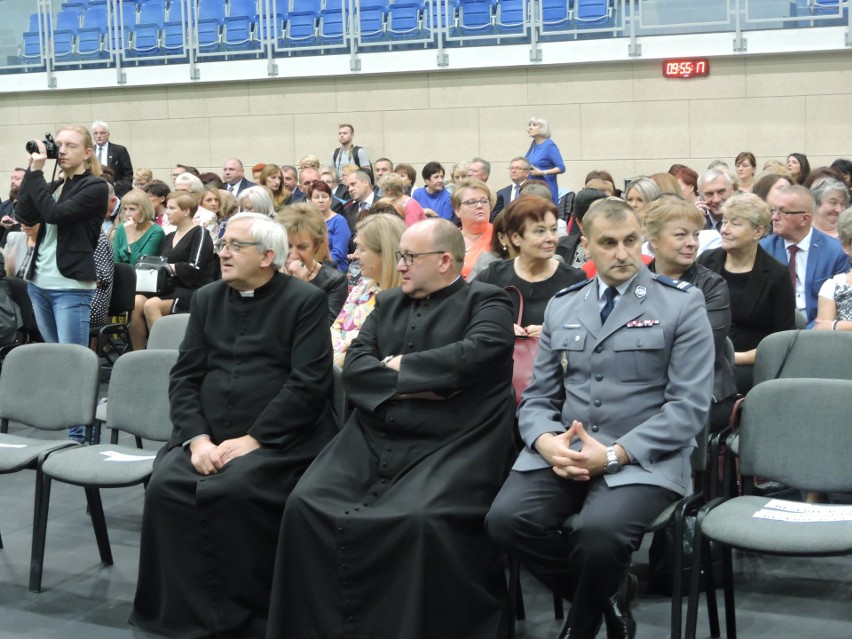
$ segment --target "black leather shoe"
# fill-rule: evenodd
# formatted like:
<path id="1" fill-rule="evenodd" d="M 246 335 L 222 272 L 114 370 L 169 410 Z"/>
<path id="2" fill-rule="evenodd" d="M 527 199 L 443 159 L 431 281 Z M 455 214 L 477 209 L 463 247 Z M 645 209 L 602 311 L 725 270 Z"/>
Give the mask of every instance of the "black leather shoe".
<path id="1" fill-rule="evenodd" d="M 636 624 L 629 607 L 636 597 L 638 582 L 637 577 L 627 571 L 616 593 L 604 602 L 604 618 L 606 622 L 607 634 L 607 639 L 635 639 L 636 633 Z"/>
<path id="2" fill-rule="evenodd" d="M 568 617 L 557 639 L 594 639 L 597 635 L 603 622 L 603 618 L 599 617 L 597 621 L 593 624 L 591 628 L 584 631 L 579 629 L 572 629 L 571 624 L 572 622 L 570 612 Z"/>

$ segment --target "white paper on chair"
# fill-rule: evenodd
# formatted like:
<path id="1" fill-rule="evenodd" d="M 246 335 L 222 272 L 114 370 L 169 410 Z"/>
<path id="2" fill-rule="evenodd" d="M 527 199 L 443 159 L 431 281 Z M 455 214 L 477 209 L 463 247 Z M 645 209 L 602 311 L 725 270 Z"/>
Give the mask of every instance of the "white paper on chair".
<path id="1" fill-rule="evenodd" d="M 793 502 L 782 500 L 770 500 L 763 508 L 754 514 L 754 518 L 759 518 L 790 522 L 812 523 L 825 522 L 852 521 L 852 506 L 812 504 Z"/>
<path id="2" fill-rule="evenodd" d="M 105 461 L 120 462 L 132 462 L 152 460 L 155 459 L 155 455 L 134 455 L 122 453 L 115 451 L 104 451 L 100 453 L 107 458 Z"/>
<path id="3" fill-rule="evenodd" d="M 27 444 L 12 444 L 0 443 L 0 448 L 23 448 L 27 447 Z"/>

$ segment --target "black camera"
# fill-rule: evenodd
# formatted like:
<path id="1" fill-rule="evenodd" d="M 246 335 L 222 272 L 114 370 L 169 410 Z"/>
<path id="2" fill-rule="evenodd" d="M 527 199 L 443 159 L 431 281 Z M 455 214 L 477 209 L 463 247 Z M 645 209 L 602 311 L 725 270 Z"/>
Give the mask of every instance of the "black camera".
<path id="1" fill-rule="evenodd" d="M 45 147 L 46 153 L 48 159 L 58 159 L 58 151 L 56 143 L 50 133 L 46 133 L 43 143 Z M 31 140 L 26 143 L 26 151 L 31 154 L 40 152 L 36 140 Z"/>

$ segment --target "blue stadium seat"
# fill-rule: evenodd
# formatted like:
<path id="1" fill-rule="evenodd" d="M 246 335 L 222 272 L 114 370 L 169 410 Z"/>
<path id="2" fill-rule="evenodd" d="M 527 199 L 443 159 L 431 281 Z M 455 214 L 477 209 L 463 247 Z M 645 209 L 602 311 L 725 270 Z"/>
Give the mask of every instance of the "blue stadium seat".
<path id="1" fill-rule="evenodd" d="M 524 31 L 525 19 L 528 14 L 528 9 L 527 0 L 501 0 L 497 5 L 497 11 L 495 23 L 498 33 L 521 33 Z"/>
<path id="2" fill-rule="evenodd" d="M 362 41 L 379 40 L 385 38 L 385 27 L 386 17 L 389 12 L 389 4 L 388 0 L 361 0 L 356 19 L 358 26 L 358 33 Z"/>
<path id="3" fill-rule="evenodd" d="M 285 13 L 282 14 L 279 8 L 279 13 L 267 16 L 265 13 L 258 16 L 258 31 L 260 40 L 264 40 L 271 38 L 275 43 L 282 35 L 289 17 L 289 11 L 287 11 L 285 5 Z M 265 12 L 265 6 L 261 9 Z"/>
<path id="4" fill-rule="evenodd" d="M 605 28 L 613 25 L 613 10 L 611 0 L 575 0 L 574 16 L 574 20 L 578 28 Z"/>
<path id="5" fill-rule="evenodd" d="M 467 35 L 487 34 L 493 32 L 493 25 L 492 4 L 491 0 L 461 0 L 458 15 L 458 29 L 460 34 Z"/>
<path id="6" fill-rule="evenodd" d="M 78 38 L 78 52 L 83 58 L 100 57 L 109 49 L 107 41 L 108 23 L 107 7 L 103 5 L 96 5 L 88 8 L 83 15 L 83 26 L 79 29 Z"/>
<path id="7" fill-rule="evenodd" d="M 403 0 L 396 0 L 389 7 L 387 26 L 387 32 L 396 39 L 415 38 L 424 35 L 424 21 L 425 11 L 424 0 L 407 1 Z"/>
<path id="8" fill-rule="evenodd" d="M 568 0 L 540 0 L 540 5 L 542 13 L 542 28 L 543 32 L 564 30 L 570 27 L 570 13 Z"/>
<path id="9" fill-rule="evenodd" d="M 133 36 L 129 50 L 135 55 L 155 55 L 160 53 L 160 44 L 161 30 L 166 20 L 166 0 L 145 0 L 140 6 L 138 20 L 133 31 Z"/>
<path id="10" fill-rule="evenodd" d="M 65 58 L 73 56 L 76 50 L 74 50 L 80 25 L 80 11 L 76 8 L 61 10 L 57 13 L 53 36 L 54 38 L 54 56 L 57 58 Z"/>
<path id="11" fill-rule="evenodd" d="M 347 23 L 348 13 L 346 0 L 325 0 L 325 8 L 320 12 L 319 31 L 319 35 L 323 43 L 330 44 L 339 44 L 343 42 L 343 36 L 347 29 Z"/>
<path id="12" fill-rule="evenodd" d="M 284 33 L 283 41 L 285 46 L 305 46 L 317 44 L 318 24 L 322 7 L 321 0 L 299 0 L 294 10 L 290 12 Z"/>
<path id="13" fill-rule="evenodd" d="M 191 23 L 192 19 L 191 12 L 184 17 L 184 8 L 181 0 L 171 0 L 168 6 L 168 11 L 167 20 L 163 26 L 163 31 L 162 48 L 165 53 L 172 54 L 186 54 L 186 43 L 185 30 L 191 29 Z"/>
<path id="14" fill-rule="evenodd" d="M 39 32 L 40 28 L 40 18 L 39 14 L 31 14 L 29 20 L 29 26 L 27 31 L 23 35 L 23 47 L 21 55 L 24 59 L 33 59 L 40 58 L 42 54 L 42 50 L 41 37 Z M 48 28 L 50 28 L 49 21 Z"/>
<path id="15" fill-rule="evenodd" d="M 220 0 L 200 0 L 198 7 L 198 25 L 197 29 L 198 47 L 200 51 L 205 51 L 218 50 L 220 44 L 221 32 L 224 24 L 225 14 L 225 4 Z"/>
<path id="16" fill-rule="evenodd" d="M 230 0 L 228 16 L 224 20 L 224 26 L 222 40 L 225 45 L 230 48 L 253 48 L 259 45 L 255 37 L 255 26 L 259 20 L 255 0 Z"/>

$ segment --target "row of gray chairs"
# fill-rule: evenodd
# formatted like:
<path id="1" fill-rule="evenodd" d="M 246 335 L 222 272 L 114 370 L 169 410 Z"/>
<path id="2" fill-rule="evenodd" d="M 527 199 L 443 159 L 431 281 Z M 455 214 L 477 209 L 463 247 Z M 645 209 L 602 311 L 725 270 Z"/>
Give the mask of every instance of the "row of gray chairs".
<path id="1" fill-rule="evenodd" d="M 788 556 L 834 556 L 852 554 L 852 521 L 815 522 L 769 519 L 754 515 L 764 510 L 772 497 L 755 495 L 755 478 L 803 491 L 852 492 L 852 477 L 845 466 L 852 451 L 852 431 L 849 427 L 848 406 L 852 393 L 852 366 L 848 360 L 852 349 L 852 333 L 796 330 L 772 334 L 759 343 L 754 369 L 754 386 L 743 403 L 738 430 L 724 434 L 727 451 L 723 496 L 713 500 L 699 512 L 696 525 L 692 580 L 687 615 L 687 637 L 695 637 L 699 594 L 697 575 L 703 566 L 707 578 L 705 586 L 708 614 L 712 620 L 718 618 L 714 582 L 710 562 L 710 541 L 721 545 L 727 638 L 736 638 L 732 548 L 761 553 Z M 743 494 L 738 496 L 734 459 L 732 453 L 737 455 Z M 797 507 L 802 504 L 797 501 L 787 506 Z"/>
<path id="2" fill-rule="evenodd" d="M 92 425 L 95 421 L 100 369 L 99 359 L 91 350 L 77 345 L 46 344 L 26 345 L 12 351 L 7 358 L 0 379 L 0 474 L 30 469 L 37 471 L 29 590 L 40 593 L 41 587 L 51 486 L 53 480 L 84 487 L 101 560 L 105 566 L 113 563 L 99 488 L 120 487 L 146 483 L 152 471 L 155 451 L 141 450 L 141 439 L 165 443 L 171 434 L 168 391 L 169 373 L 177 358 L 177 349 L 185 331 L 187 314 L 164 317 L 155 324 L 148 350 L 124 354 L 116 361 L 110 381 L 107 402 L 100 406 L 100 416 L 113 434 L 110 444 L 82 446 L 65 439 L 43 439 L 8 434 L 8 423 L 12 421 L 43 430 L 59 431 L 78 424 Z M 118 431 L 125 432 L 136 438 L 137 447 L 117 445 Z"/>

